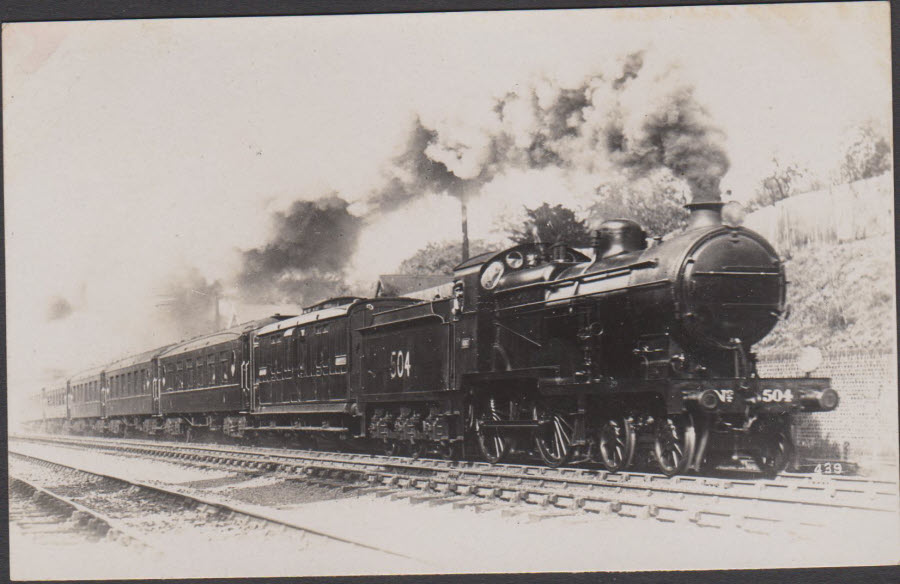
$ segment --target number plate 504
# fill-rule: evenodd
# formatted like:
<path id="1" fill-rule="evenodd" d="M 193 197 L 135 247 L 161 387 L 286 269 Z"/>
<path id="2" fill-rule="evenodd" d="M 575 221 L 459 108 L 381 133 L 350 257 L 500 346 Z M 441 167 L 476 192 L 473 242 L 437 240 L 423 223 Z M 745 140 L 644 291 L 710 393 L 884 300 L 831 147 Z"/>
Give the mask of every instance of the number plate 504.
<path id="1" fill-rule="evenodd" d="M 763 389 L 760 394 L 760 398 L 763 403 L 789 403 L 794 401 L 794 395 L 790 389 Z"/>

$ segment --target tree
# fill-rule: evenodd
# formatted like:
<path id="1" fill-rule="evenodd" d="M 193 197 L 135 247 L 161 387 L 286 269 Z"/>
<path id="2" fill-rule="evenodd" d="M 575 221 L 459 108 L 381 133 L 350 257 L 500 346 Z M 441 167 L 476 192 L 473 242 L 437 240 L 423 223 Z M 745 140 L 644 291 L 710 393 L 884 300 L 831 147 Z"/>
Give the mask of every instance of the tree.
<path id="1" fill-rule="evenodd" d="M 773 171 L 762 180 L 754 196 L 748 203 L 747 210 L 752 211 L 763 207 L 772 205 L 799 192 L 801 188 L 801 184 L 809 172 L 802 169 L 795 163 L 782 165 L 777 158 L 773 158 Z"/>
<path id="2" fill-rule="evenodd" d="M 597 200 L 588 210 L 590 225 L 596 226 L 605 221 L 613 219 L 627 219 L 635 221 L 643 227 L 649 236 L 662 236 L 686 226 L 689 213 L 684 207 L 688 200 L 686 193 L 687 187 L 666 171 L 636 180 L 622 180 L 606 183 L 596 188 Z"/>
<path id="3" fill-rule="evenodd" d="M 854 129 L 850 136 L 840 169 L 840 180 L 847 183 L 877 176 L 891 169 L 891 147 L 889 141 L 880 131 L 875 129 L 873 122 L 869 122 Z"/>
<path id="4" fill-rule="evenodd" d="M 552 244 L 559 242 L 564 242 L 570 245 L 587 245 L 590 240 L 590 232 L 585 221 L 577 219 L 574 211 L 559 204 L 551 207 L 548 203 L 543 203 L 541 206 L 533 209 L 525 208 L 526 220 L 521 227 L 511 227 L 509 237 L 516 244 L 535 242 L 535 232 L 540 242 Z"/>
<path id="5" fill-rule="evenodd" d="M 452 275 L 454 267 L 461 262 L 461 244 L 456 241 L 444 241 L 437 243 L 431 243 L 408 258 L 401 263 L 398 272 L 402 274 L 417 275 L 444 274 Z M 470 255 L 474 256 L 483 253 L 489 249 L 483 241 L 475 240 L 470 242 Z"/>

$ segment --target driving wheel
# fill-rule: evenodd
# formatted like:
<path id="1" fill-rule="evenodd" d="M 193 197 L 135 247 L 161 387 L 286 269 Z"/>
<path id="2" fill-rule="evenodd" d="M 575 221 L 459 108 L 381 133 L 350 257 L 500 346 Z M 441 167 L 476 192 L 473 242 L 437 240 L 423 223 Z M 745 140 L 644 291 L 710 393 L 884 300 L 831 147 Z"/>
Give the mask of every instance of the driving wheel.
<path id="1" fill-rule="evenodd" d="M 602 462 L 608 471 L 612 473 L 629 468 L 632 463 L 635 449 L 635 433 L 631 421 L 627 418 L 615 418 L 607 420 L 599 431 L 598 444 L 599 455 Z"/>
<path id="2" fill-rule="evenodd" d="M 685 470 L 693 457 L 696 443 L 696 434 L 691 414 L 669 416 L 657 422 L 654 445 L 654 456 L 663 474 L 671 476 L 681 473 Z"/>
<path id="3" fill-rule="evenodd" d="M 563 466 L 570 458 L 572 454 L 572 448 L 571 444 L 573 429 L 564 413 L 547 409 L 539 405 L 534 405 L 534 420 L 544 423 L 541 429 L 537 430 L 535 437 L 535 445 L 542 460 L 549 466 L 553 468 Z"/>
<path id="4" fill-rule="evenodd" d="M 766 477 L 773 478 L 785 470 L 793 457 L 794 449 L 793 441 L 787 424 L 771 421 L 758 421 L 751 426 L 751 434 L 754 443 L 753 460 Z"/>

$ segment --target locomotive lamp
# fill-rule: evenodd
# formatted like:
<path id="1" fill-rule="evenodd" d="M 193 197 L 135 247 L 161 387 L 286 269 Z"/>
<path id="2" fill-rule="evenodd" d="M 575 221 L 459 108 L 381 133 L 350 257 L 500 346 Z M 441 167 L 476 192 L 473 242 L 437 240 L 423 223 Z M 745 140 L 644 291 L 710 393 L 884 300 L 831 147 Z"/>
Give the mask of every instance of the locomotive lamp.
<path id="1" fill-rule="evenodd" d="M 747 214 L 746 208 L 737 201 L 730 201 L 723 206 L 722 213 L 723 223 L 729 226 L 736 227 L 742 225 Z"/>
<path id="2" fill-rule="evenodd" d="M 805 346 L 799 353 L 797 363 L 799 369 L 808 377 L 809 377 L 811 373 L 821 365 L 823 358 L 821 351 L 817 347 Z"/>

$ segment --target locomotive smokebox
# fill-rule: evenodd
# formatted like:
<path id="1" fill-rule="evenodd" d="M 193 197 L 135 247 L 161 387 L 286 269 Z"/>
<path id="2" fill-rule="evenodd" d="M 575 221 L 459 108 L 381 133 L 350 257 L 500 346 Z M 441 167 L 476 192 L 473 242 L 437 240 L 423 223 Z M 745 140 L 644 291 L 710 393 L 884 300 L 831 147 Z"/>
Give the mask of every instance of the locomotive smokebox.
<path id="1" fill-rule="evenodd" d="M 724 204 L 721 198 L 717 179 L 710 179 L 706 181 L 695 181 L 691 183 L 692 201 L 684 206 L 690 213 L 687 230 L 703 227 L 710 227 L 722 225 L 722 208 Z"/>

